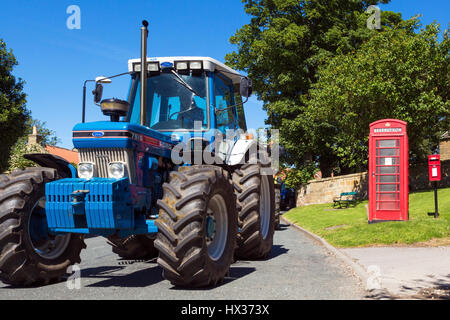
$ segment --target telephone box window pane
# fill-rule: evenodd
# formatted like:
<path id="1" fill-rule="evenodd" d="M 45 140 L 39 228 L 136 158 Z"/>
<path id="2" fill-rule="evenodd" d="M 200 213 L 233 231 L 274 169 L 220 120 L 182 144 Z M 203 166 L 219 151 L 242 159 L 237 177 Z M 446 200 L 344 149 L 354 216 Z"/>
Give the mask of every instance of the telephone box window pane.
<path id="1" fill-rule="evenodd" d="M 388 184 L 384 185 L 379 185 L 379 191 L 386 192 L 393 191 L 394 193 L 397 189 L 395 184 Z"/>
<path id="2" fill-rule="evenodd" d="M 397 182 L 397 176 L 393 175 L 388 175 L 390 176 L 379 176 L 380 178 L 380 182 L 385 183 L 393 183 Z"/>
<path id="3" fill-rule="evenodd" d="M 380 210 L 399 210 L 399 202 L 377 202 L 377 209 Z"/>
<path id="4" fill-rule="evenodd" d="M 377 167 L 377 174 L 394 174 L 399 173 L 399 167 L 395 166 L 391 166 L 389 167 Z"/>
<path id="5" fill-rule="evenodd" d="M 380 193 L 379 195 L 378 193 L 377 200 L 380 201 L 396 201 L 396 193 Z"/>
<path id="6" fill-rule="evenodd" d="M 392 147 L 392 148 L 396 147 L 396 142 L 399 140 L 380 140 L 379 143 L 380 141 L 379 147 L 383 148 L 387 148 Z"/>
<path id="7" fill-rule="evenodd" d="M 399 150 L 397 149 L 380 149 L 377 151 L 380 151 L 380 156 L 398 156 L 399 154 Z"/>
<path id="8" fill-rule="evenodd" d="M 384 158 L 377 158 L 376 163 L 376 165 L 383 165 L 390 166 L 397 165 L 398 163 L 398 158 L 396 157 L 388 157 Z"/>

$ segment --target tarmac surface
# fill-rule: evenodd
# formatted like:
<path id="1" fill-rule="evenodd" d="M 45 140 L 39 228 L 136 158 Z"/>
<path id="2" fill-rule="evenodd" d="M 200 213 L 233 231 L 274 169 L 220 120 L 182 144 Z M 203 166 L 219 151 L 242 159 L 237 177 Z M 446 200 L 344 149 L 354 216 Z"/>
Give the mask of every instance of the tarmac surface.
<path id="1" fill-rule="evenodd" d="M 364 285 L 348 266 L 307 235 L 287 225 L 282 225 L 282 230 L 275 232 L 273 249 L 268 259 L 261 261 L 238 261 L 231 266 L 229 275 L 222 285 L 215 288 L 190 290 L 176 288 L 163 278 L 161 270 L 154 259 L 149 261 L 123 261 L 114 254 L 104 238 L 98 237 L 86 239 L 87 249 L 82 252 L 82 262 L 79 266 L 81 276 L 77 278 L 76 271 L 67 281 L 34 288 L 14 288 L 0 283 L 0 299 L 84 299 L 88 300 L 107 299 L 202 300 L 266 300 L 331 299 L 364 299 L 367 295 Z"/>
<path id="2" fill-rule="evenodd" d="M 405 297 L 409 298 L 428 299 L 450 299 L 450 246 L 443 246 L 439 247 L 385 247 L 355 248 L 341 249 L 342 252 L 351 258 L 365 269 L 369 276 L 367 280 L 367 289 L 371 290 L 384 289 L 388 291 L 392 298 L 401 298 Z"/>

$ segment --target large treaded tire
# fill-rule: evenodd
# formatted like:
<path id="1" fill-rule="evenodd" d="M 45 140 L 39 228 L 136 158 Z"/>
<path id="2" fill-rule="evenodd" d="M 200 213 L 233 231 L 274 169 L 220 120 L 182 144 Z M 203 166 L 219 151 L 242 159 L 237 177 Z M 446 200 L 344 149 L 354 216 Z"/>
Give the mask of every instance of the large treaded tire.
<path id="1" fill-rule="evenodd" d="M 45 196 L 45 184 L 59 178 L 55 169 L 38 167 L 15 171 L 9 175 L 1 175 L 0 180 L 0 278 L 4 283 L 16 286 L 25 286 L 45 284 L 55 281 L 60 281 L 61 277 L 66 274 L 67 268 L 71 265 L 81 262 L 80 255 L 81 250 L 86 247 L 82 236 L 72 234 L 59 255 L 51 259 L 42 257 L 35 251 L 29 230 L 29 223 L 32 211 L 36 203 Z"/>
<path id="2" fill-rule="evenodd" d="M 154 246 L 154 239 L 151 239 L 145 235 L 132 235 L 125 238 L 121 238 L 116 236 L 112 236 L 108 237 L 108 242 L 112 247 L 112 251 L 120 257 L 124 259 L 128 259 L 132 260 L 137 259 L 148 259 L 155 258 L 158 254 L 158 250 Z"/>
<path id="3" fill-rule="evenodd" d="M 238 247 L 236 251 L 236 256 L 238 259 L 251 260 L 266 259 L 270 253 L 272 248 L 275 225 L 275 204 L 274 185 L 272 176 L 266 175 L 261 175 L 261 170 L 262 166 L 259 162 L 254 164 L 248 163 L 237 169 L 233 173 L 232 177 L 234 189 L 237 197 L 239 231 L 237 241 Z M 268 184 L 270 200 L 268 200 L 270 209 L 268 220 L 269 225 L 265 236 L 264 237 L 260 211 L 262 201 L 260 196 L 262 191 L 262 179 L 266 179 L 264 182 Z"/>
<path id="4" fill-rule="evenodd" d="M 228 173 L 219 167 L 205 165 L 182 167 L 177 171 L 171 172 L 170 183 L 163 184 L 164 194 L 163 199 L 157 201 L 160 208 L 159 217 L 155 222 L 159 230 L 154 246 L 159 250 L 158 264 L 163 268 L 163 276 L 175 286 L 186 287 L 201 287 L 214 286 L 222 282 L 228 272 L 234 256 L 234 250 L 236 246 L 237 224 L 236 200 Z M 227 222 L 223 224 L 226 236 L 225 243 L 221 242 L 224 246 L 220 256 L 213 259 L 208 250 L 206 227 L 207 223 L 208 207 L 214 198 L 224 199 L 223 206 Z"/>

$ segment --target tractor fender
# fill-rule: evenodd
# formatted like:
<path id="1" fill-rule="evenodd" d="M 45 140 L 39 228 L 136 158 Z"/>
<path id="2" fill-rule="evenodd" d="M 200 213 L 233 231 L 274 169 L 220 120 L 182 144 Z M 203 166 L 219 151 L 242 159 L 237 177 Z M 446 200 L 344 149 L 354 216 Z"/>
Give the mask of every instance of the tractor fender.
<path id="1" fill-rule="evenodd" d="M 235 142 L 235 143 L 231 149 L 231 151 L 227 159 L 227 165 L 234 166 L 232 165 L 244 164 L 246 159 L 245 158 L 246 155 L 250 148 L 255 149 L 251 151 L 256 153 L 257 147 L 257 141 L 255 140 L 240 139 Z"/>
<path id="2" fill-rule="evenodd" d="M 24 157 L 26 159 L 34 162 L 42 167 L 52 168 L 56 169 L 59 175 L 63 178 L 76 178 L 77 174 L 76 168 L 70 163 L 66 160 L 58 156 L 50 154 L 34 153 L 32 154 L 25 154 Z"/>

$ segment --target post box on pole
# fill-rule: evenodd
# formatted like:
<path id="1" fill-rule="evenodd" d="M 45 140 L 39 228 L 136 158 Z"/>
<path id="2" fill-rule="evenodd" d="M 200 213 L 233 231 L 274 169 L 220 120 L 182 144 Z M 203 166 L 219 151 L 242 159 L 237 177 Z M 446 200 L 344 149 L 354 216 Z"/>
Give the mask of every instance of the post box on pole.
<path id="1" fill-rule="evenodd" d="M 438 183 L 441 179 L 441 172 L 440 155 L 436 154 L 432 155 L 428 155 L 429 178 L 429 182 L 433 182 L 434 186 L 435 208 L 435 212 L 433 213 L 429 213 L 429 215 L 434 215 L 434 219 L 439 217 L 438 208 L 438 194 L 437 196 Z"/>

